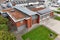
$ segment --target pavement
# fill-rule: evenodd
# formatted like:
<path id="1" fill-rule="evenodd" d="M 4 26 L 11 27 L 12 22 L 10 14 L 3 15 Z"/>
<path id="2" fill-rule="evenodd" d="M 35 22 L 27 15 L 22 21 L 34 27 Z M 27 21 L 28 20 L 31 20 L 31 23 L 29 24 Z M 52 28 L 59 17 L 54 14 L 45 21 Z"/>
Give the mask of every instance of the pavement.
<path id="1" fill-rule="evenodd" d="M 51 19 L 47 19 L 45 20 L 40 22 L 40 24 L 35 24 L 27 31 L 23 30 L 22 32 L 16 33 L 15 34 L 17 38 L 17 40 L 22 40 L 21 35 L 25 34 L 25 33 L 30 31 L 35 28 L 39 25 L 43 24 L 44 25 L 50 29 L 58 34 L 58 36 L 60 35 L 60 21 L 50 18 Z M 60 40 L 60 37 L 58 37 L 56 37 L 55 40 Z"/>
<path id="2" fill-rule="evenodd" d="M 52 10 L 57 10 L 57 7 L 48 7 Z"/>
<path id="3" fill-rule="evenodd" d="M 19 32 L 17 31 L 13 32 L 16 37 L 16 40 L 22 40 L 22 37 L 21 36 L 29 31 L 26 30 L 28 29 L 25 29 Z"/>
<path id="4" fill-rule="evenodd" d="M 44 25 L 53 31 L 60 35 L 60 21 L 56 20 L 52 18 L 48 18 L 50 19 L 47 19 L 43 21 L 40 22 L 40 24 L 35 24 L 28 30 L 30 30 L 37 27 L 39 25 L 43 24 Z"/>
<path id="5" fill-rule="evenodd" d="M 60 21 L 53 19 L 48 19 L 50 20 L 46 20 L 43 22 L 41 23 L 50 29 L 58 34 L 60 34 Z"/>
<path id="6" fill-rule="evenodd" d="M 46 20 L 40 23 L 44 25 L 59 35 L 53 40 L 60 40 L 60 21 L 53 19 L 48 19 L 50 20 Z"/>
<path id="7" fill-rule="evenodd" d="M 58 36 L 53 40 L 60 40 L 60 35 Z"/>
<path id="8" fill-rule="evenodd" d="M 29 31 L 27 32 L 31 31 L 31 30 L 36 28 L 40 25 L 42 24 L 33 24 L 31 28 L 27 30 Z"/>
<path id="9" fill-rule="evenodd" d="M 50 18 L 51 19 L 47 19 L 45 20 L 40 22 L 40 24 L 37 24 L 33 25 L 29 31 L 35 28 L 39 25 L 43 24 L 44 25 L 59 35 L 53 40 L 60 40 L 60 21 Z"/>
<path id="10" fill-rule="evenodd" d="M 53 14 L 60 17 L 60 14 L 55 13 Z"/>

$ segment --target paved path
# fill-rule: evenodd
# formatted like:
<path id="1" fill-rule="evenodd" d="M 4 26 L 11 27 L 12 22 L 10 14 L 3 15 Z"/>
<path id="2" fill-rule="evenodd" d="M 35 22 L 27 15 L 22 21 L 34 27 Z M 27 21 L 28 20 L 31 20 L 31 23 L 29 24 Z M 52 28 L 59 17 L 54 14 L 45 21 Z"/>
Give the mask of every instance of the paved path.
<path id="1" fill-rule="evenodd" d="M 47 20 L 44 22 L 41 23 L 43 24 L 49 28 L 54 31 L 58 34 L 60 34 L 60 21 L 52 19 L 48 20 L 47 22 Z"/>
<path id="2" fill-rule="evenodd" d="M 36 28 L 37 26 L 42 24 L 54 31 L 58 34 L 60 35 L 60 21 L 53 19 L 48 19 L 50 20 L 45 20 L 41 22 L 39 23 L 41 24 L 36 24 L 32 26 L 29 30 L 30 31 L 32 29 Z M 17 40 L 21 40 L 21 35 L 26 32 L 26 31 L 22 31 L 24 32 L 21 32 L 16 35 L 17 39 Z M 57 40 L 59 40 L 59 38 L 54 39 Z M 28 32 L 29 31 L 27 31 L 27 32 Z"/>
<path id="3" fill-rule="evenodd" d="M 35 25 L 31 25 L 33 26 L 29 29 L 28 28 L 28 32 L 35 28 L 36 28 L 41 24 L 33 24 Z"/>
<path id="4" fill-rule="evenodd" d="M 28 32 L 27 29 L 25 29 L 20 32 L 17 31 L 12 33 L 16 34 L 15 35 L 17 39 L 15 40 L 22 40 L 21 36 L 27 32 Z"/>
<path id="5" fill-rule="evenodd" d="M 53 14 L 60 17 L 60 14 L 55 13 Z"/>
<path id="6" fill-rule="evenodd" d="M 60 40 L 60 35 L 59 35 L 53 40 Z"/>

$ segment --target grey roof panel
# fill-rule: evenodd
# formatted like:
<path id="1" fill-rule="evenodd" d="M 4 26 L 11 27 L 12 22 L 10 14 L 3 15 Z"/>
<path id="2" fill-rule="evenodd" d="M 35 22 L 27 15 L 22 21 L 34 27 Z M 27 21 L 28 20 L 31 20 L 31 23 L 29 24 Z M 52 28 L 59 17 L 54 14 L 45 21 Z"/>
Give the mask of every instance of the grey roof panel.
<path id="1" fill-rule="evenodd" d="M 52 10 L 48 8 L 45 8 L 45 9 L 37 11 L 39 14 L 43 14 L 51 12 Z"/>
<path id="2" fill-rule="evenodd" d="M 34 12 L 25 7 L 18 6 L 14 6 L 14 9 L 15 7 L 18 11 L 19 10 L 28 15 L 34 15 L 38 13 L 36 12 Z"/>
<path id="3" fill-rule="evenodd" d="M 27 0 L 27 2 L 37 2 L 39 0 Z"/>
<path id="4" fill-rule="evenodd" d="M 25 0 L 28 2 L 35 2 L 44 1 L 46 0 Z"/>

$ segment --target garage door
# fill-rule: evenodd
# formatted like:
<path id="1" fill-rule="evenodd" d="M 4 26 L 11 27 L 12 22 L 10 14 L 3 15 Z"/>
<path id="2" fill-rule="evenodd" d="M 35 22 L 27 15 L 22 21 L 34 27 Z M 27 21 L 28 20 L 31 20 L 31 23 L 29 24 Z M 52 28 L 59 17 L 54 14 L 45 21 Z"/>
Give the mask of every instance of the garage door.
<path id="1" fill-rule="evenodd" d="M 17 31 L 21 31 L 25 29 L 26 29 L 26 25 L 23 25 L 19 27 L 18 26 Z"/>

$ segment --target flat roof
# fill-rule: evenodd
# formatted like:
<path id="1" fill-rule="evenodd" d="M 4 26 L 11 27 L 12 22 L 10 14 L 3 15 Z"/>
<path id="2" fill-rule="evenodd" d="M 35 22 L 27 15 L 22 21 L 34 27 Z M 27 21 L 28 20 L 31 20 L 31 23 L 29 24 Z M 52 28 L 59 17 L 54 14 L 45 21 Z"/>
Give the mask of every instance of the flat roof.
<path id="1" fill-rule="evenodd" d="M 10 8 L 11 9 L 1 10 L 4 12 L 8 12 L 8 13 L 15 21 L 21 19 L 29 17 L 29 16 L 23 13 L 16 9 Z"/>
<path id="2" fill-rule="evenodd" d="M 45 9 L 44 5 L 32 4 L 30 5 L 25 6 L 32 11 L 36 12 L 36 11 Z"/>
<path id="3" fill-rule="evenodd" d="M 45 8 L 45 9 L 37 11 L 38 13 L 42 15 L 43 14 L 51 12 L 52 10 L 48 8 Z"/>
<path id="4" fill-rule="evenodd" d="M 38 13 L 36 12 L 34 12 L 27 8 L 27 7 L 15 6 L 13 7 L 17 9 L 18 9 L 18 10 L 23 12 L 24 13 L 28 15 L 34 15 Z"/>
<path id="5" fill-rule="evenodd" d="M 27 2 L 37 2 L 41 1 L 41 2 L 46 0 L 27 0 Z"/>
<path id="6" fill-rule="evenodd" d="M 39 7 L 41 8 L 35 8 L 29 9 L 35 12 L 37 12 L 37 11 L 45 9 L 46 8 Z"/>
<path id="7" fill-rule="evenodd" d="M 7 0 L 0 0 L 0 4 L 5 2 Z"/>

